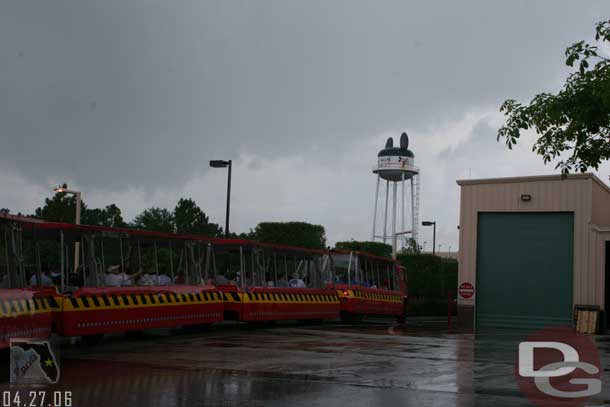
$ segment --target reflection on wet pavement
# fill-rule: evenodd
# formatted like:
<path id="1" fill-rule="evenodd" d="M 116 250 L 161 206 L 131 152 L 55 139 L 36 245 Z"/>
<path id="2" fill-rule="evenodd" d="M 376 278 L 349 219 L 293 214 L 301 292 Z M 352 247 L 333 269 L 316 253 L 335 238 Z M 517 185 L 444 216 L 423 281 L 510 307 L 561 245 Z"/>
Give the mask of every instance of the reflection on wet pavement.
<path id="1" fill-rule="evenodd" d="M 134 339 L 112 338 L 95 347 L 66 346 L 63 351 L 62 378 L 58 388 L 72 390 L 75 406 L 185 406 L 218 405 L 365 406 L 374 405 L 437 406 L 530 406 L 529 402 L 521 396 L 513 378 L 513 371 L 519 334 L 476 336 L 461 334 L 448 335 L 439 330 L 424 330 L 419 327 L 397 326 L 388 323 L 350 325 L 326 324 L 318 326 L 290 325 L 253 329 L 235 327 L 215 328 L 203 333 L 173 336 L 156 334 Z M 604 337 L 599 337 L 598 344 L 605 363 L 609 344 Z M 588 404 L 601 405 L 610 395 L 604 379 L 604 393 Z"/>

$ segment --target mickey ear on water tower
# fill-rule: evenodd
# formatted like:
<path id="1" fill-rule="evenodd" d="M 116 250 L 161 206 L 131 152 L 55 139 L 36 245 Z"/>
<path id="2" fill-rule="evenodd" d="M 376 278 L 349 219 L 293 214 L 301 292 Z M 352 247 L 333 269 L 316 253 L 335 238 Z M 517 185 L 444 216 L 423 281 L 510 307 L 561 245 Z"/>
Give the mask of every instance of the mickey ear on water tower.
<path id="1" fill-rule="evenodd" d="M 393 148 L 393 141 L 392 137 L 389 137 L 386 142 L 385 148 Z"/>
<path id="2" fill-rule="evenodd" d="M 400 138 L 400 148 L 403 149 L 407 149 L 409 144 L 409 141 L 408 136 L 406 132 L 403 132 Z"/>

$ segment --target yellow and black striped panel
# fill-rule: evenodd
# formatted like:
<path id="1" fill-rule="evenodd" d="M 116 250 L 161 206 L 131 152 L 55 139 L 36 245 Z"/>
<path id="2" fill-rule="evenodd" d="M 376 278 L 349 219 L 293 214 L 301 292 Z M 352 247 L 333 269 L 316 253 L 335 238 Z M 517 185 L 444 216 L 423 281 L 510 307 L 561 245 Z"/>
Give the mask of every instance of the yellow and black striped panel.
<path id="1" fill-rule="evenodd" d="M 242 299 L 241 293 L 235 292 L 236 291 L 231 291 L 229 292 L 223 292 L 223 298 L 226 303 L 241 303 Z"/>
<path id="2" fill-rule="evenodd" d="M 56 309 L 59 310 L 59 306 L 55 298 L 51 297 L 34 297 L 29 299 L 0 299 L 0 318 L 11 317 L 17 317 L 51 312 Z"/>
<path id="3" fill-rule="evenodd" d="M 369 300 L 389 302 L 395 302 L 402 303 L 403 299 L 400 295 L 392 294 L 375 293 L 371 292 L 356 290 L 349 290 L 347 297 L 352 297 Z"/>
<path id="4" fill-rule="evenodd" d="M 224 301 L 220 292 L 206 292 L 204 293 L 179 293 L 139 294 L 127 294 L 84 296 L 66 298 L 64 301 L 64 311 L 84 311 L 94 309 L 110 309 L 133 308 L 152 307 L 182 305 L 208 304 L 221 303 Z"/>
<path id="5" fill-rule="evenodd" d="M 238 293 L 244 303 L 305 303 L 328 304 L 334 304 L 339 303 L 339 299 L 336 293 L 329 293 L 319 294 L 279 292 L 269 293 L 268 292 L 262 293 L 255 292 L 253 293 Z"/>

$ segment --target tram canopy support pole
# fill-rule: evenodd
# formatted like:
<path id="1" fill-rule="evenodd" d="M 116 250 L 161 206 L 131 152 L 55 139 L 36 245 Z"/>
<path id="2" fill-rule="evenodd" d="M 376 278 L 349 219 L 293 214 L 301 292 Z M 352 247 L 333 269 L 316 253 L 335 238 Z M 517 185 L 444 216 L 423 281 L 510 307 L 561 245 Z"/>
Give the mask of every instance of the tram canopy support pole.
<path id="1" fill-rule="evenodd" d="M 171 239 L 169 242 L 169 249 L 170 269 L 170 275 L 172 280 L 172 284 L 175 284 L 174 268 L 173 261 L 173 245 Z"/>
<path id="2" fill-rule="evenodd" d="M 35 245 L 36 267 L 36 273 L 37 283 L 38 287 L 42 287 L 42 269 L 40 251 L 40 247 L 39 242 L 37 236 L 35 236 Z"/>
<path id="3" fill-rule="evenodd" d="M 142 265 L 141 248 L 141 243 L 138 239 L 137 245 L 138 255 L 138 272 L 142 271 Z"/>
<path id="4" fill-rule="evenodd" d="M 239 255 L 240 253 L 240 274 L 241 286 L 243 290 L 245 287 L 245 276 L 243 252 L 243 248 L 244 247 L 240 246 Z"/>
<path id="5" fill-rule="evenodd" d="M 60 231 L 60 285 L 61 293 L 65 293 L 65 269 L 64 248 L 64 235 L 63 231 Z"/>
<path id="6" fill-rule="evenodd" d="M 123 250 L 122 237 L 119 237 L 119 247 L 120 257 L 121 273 L 125 273 L 124 260 Z"/>
<path id="7" fill-rule="evenodd" d="M 8 278 L 9 284 L 9 288 L 15 288 L 15 286 L 10 268 L 9 252 L 8 231 L 8 227 L 4 226 L 2 229 L 4 237 L 4 244 L 6 271 Z"/>
<path id="8" fill-rule="evenodd" d="M 277 267 L 277 257 L 276 253 L 273 254 L 274 268 L 274 286 L 277 285 L 278 280 Z"/>
<path id="9" fill-rule="evenodd" d="M 157 243 L 155 240 L 154 245 L 154 261 L 156 277 L 156 284 L 159 285 L 160 285 L 159 279 L 159 275 L 158 256 L 158 252 Z"/>
<path id="10" fill-rule="evenodd" d="M 211 243 L 208 243 L 206 247 L 205 269 L 205 279 L 204 284 L 207 285 L 209 281 L 209 273 L 211 258 L 212 252 L 212 248 Z"/>
<path id="11" fill-rule="evenodd" d="M 286 282 L 288 282 L 289 281 L 288 274 L 287 257 L 288 256 L 284 255 L 284 269 L 286 277 Z"/>
<path id="12" fill-rule="evenodd" d="M 389 266 L 386 266 L 387 281 L 388 287 L 389 289 L 390 283 L 390 277 Z"/>
<path id="13" fill-rule="evenodd" d="M 377 268 L 376 266 L 377 272 L 377 288 L 381 288 L 381 276 L 379 274 L 379 263 L 377 263 Z"/>
<path id="14" fill-rule="evenodd" d="M 351 285 L 351 268 L 352 262 L 353 252 L 350 251 L 349 259 L 348 261 L 347 280 L 348 287 L 352 286 Z"/>
<path id="15" fill-rule="evenodd" d="M 105 269 L 106 270 L 105 264 L 104 245 L 103 235 L 100 239 L 101 257 L 102 273 Z"/>

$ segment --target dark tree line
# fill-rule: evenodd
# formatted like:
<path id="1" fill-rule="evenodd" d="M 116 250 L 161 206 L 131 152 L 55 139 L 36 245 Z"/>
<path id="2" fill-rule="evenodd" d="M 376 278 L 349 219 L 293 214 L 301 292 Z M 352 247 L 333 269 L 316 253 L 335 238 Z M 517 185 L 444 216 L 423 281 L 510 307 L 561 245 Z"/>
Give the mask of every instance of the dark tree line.
<path id="1" fill-rule="evenodd" d="M 172 211 L 164 208 L 153 207 L 144 210 L 131 222 L 126 222 L 123 217 L 121 209 L 116 204 L 110 204 L 102 208 L 89 208 L 85 202 L 81 202 L 81 224 L 99 226 L 133 228 L 146 230 L 212 236 L 222 236 L 222 229 L 218 224 L 210 222 L 209 218 L 197 204 L 191 198 L 181 198 Z M 75 196 L 58 191 L 53 197 L 45 199 L 44 206 L 37 208 L 31 216 L 48 221 L 75 223 L 76 201 Z"/>

